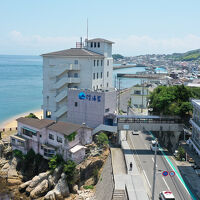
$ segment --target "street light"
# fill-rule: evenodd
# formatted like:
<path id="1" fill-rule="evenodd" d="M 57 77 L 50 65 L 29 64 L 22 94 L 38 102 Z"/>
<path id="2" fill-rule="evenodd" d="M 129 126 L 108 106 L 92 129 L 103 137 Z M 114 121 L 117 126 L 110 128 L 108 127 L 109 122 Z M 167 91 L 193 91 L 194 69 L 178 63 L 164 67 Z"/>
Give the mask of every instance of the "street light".
<path id="1" fill-rule="evenodd" d="M 156 158 L 157 152 L 158 142 L 156 138 L 155 142 L 156 140 L 155 147 L 154 162 L 154 168 L 153 177 L 153 181 L 152 196 L 152 200 L 154 200 L 154 193 L 155 189 L 156 175 Z"/>

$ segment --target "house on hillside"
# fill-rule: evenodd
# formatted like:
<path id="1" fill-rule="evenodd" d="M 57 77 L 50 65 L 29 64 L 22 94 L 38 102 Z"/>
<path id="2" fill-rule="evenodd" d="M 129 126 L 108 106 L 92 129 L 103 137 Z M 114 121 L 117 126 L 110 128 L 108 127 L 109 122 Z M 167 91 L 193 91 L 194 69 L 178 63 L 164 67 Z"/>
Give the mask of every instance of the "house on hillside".
<path id="1" fill-rule="evenodd" d="M 80 125 L 66 122 L 56 122 L 52 120 L 42 119 L 41 120 L 37 119 L 21 117 L 17 119 L 18 126 L 18 130 L 17 134 L 11 137 L 11 145 L 13 150 L 17 149 L 21 151 L 24 155 L 32 148 L 36 154 L 40 154 L 46 159 L 50 159 L 53 155 L 58 154 L 62 155 L 65 161 L 69 159 L 79 163 L 84 159 L 85 155 L 85 151 L 86 147 L 84 145 L 92 143 L 92 129 L 84 125 Z"/>

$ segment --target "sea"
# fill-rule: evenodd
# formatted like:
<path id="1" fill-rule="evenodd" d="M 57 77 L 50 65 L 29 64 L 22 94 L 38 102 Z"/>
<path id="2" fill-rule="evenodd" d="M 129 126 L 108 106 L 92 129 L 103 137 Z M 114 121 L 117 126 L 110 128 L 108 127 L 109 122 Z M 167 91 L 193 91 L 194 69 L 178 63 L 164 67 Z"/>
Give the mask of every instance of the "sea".
<path id="1" fill-rule="evenodd" d="M 4 121 L 17 115 L 34 110 L 40 109 L 42 104 L 42 58 L 39 56 L 4 55 L 0 55 L 0 125 Z"/>
<path id="2" fill-rule="evenodd" d="M 0 125 L 4 121 L 9 119 L 17 115 L 34 110 L 40 109 L 42 104 L 42 57 L 38 56 L 10 55 L 0 55 Z M 113 72 L 113 83 L 114 87 L 118 87 L 117 83 L 116 78 L 117 73 L 130 73 L 135 74 L 133 73 L 145 71 L 145 67 L 135 67 L 133 68 L 127 68 L 115 70 Z M 125 88 L 130 87 L 136 84 L 141 83 L 141 80 L 136 78 L 123 78 L 120 83 L 121 89 Z"/>

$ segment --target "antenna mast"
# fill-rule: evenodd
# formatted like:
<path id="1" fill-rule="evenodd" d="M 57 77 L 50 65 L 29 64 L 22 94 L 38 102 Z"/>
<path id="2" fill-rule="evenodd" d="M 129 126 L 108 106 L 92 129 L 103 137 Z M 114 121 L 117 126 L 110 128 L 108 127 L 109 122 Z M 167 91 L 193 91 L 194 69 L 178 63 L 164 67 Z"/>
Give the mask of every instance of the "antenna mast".
<path id="1" fill-rule="evenodd" d="M 86 38 L 87 42 L 87 49 L 88 47 L 88 17 L 87 20 L 87 40 Z"/>

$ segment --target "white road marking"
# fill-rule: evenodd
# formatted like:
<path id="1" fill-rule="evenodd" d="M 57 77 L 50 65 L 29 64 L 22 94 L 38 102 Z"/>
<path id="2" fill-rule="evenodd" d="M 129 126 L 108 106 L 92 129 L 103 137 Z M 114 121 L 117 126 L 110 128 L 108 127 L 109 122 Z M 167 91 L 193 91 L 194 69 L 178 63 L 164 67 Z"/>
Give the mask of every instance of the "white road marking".
<path id="1" fill-rule="evenodd" d="M 147 181 L 148 184 L 151 190 L 151 186 L 147 176 L 144 170 L 143 171 L 143 172 Z"/>
<path id="2" fill-rule="evenodd" d="M 146 143 L 145 145 L 147 149 L 149 149 Z"/>
<path id="3" fill-rule="evenodd" d="M 166 182 L 164 177 L 162 177 L 163 180 L 166 185 L 168 190 L 171 191 L 167 183 L 168 182 Z"/>
<path id="4" fill-rule="evenodd" d="M 152 156 L 152 160 L 154 164 L 154 158 Z M 158 168 L 157 164 L 156 163 L 156 168 Z"/>

